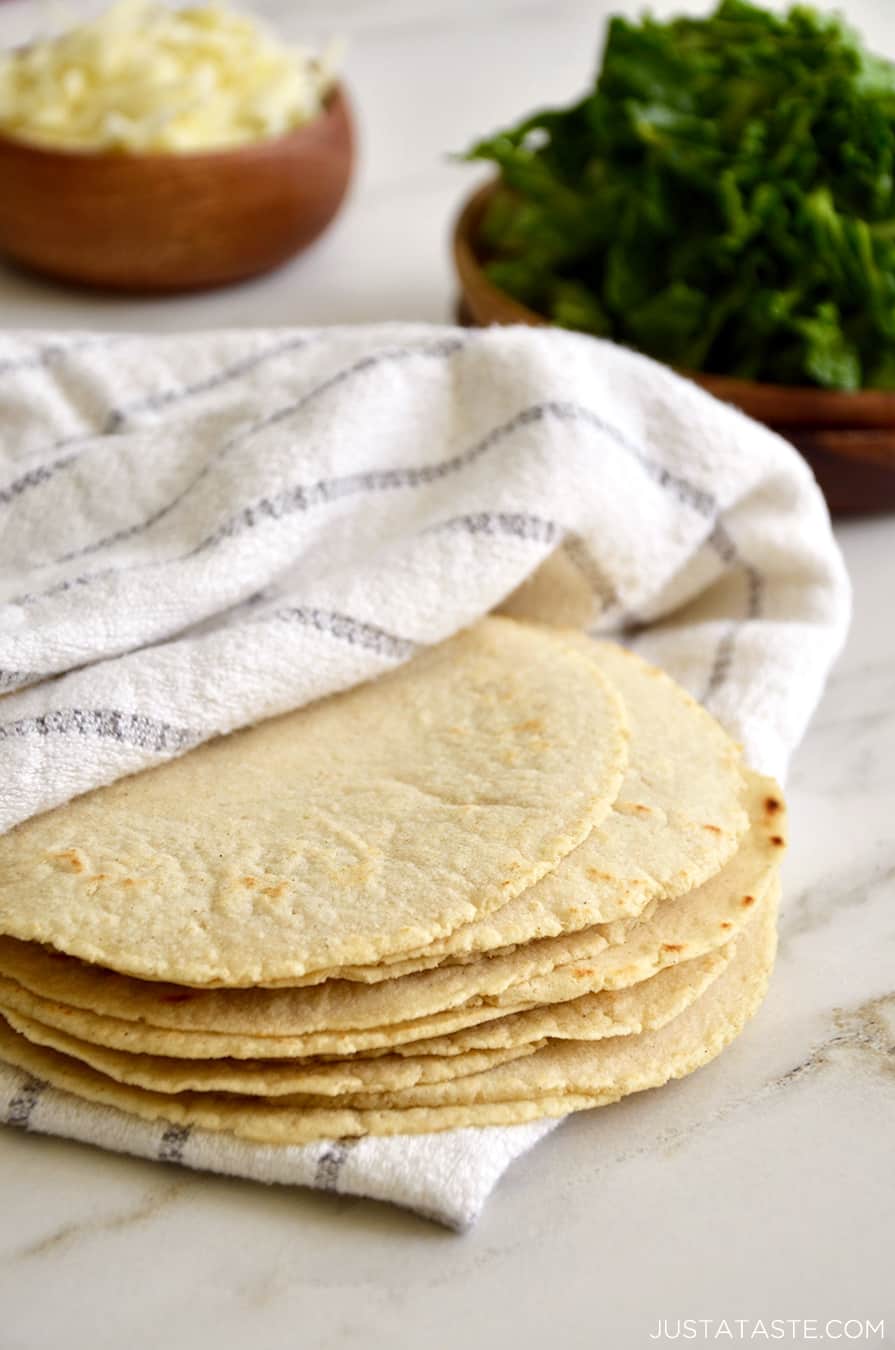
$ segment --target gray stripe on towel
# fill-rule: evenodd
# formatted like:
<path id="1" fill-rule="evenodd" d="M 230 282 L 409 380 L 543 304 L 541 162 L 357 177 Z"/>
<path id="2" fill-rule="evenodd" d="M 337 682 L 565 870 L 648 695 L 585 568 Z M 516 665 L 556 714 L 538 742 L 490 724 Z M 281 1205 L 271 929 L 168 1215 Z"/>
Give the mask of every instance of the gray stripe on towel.
<path id="1" fill-rule="evenodd" d="M 31 1118 L 39 1100 L 47 1086 L 45 1082 L 29 1076 L 17 1090 L 7 1106 L 6 1122 L 8 1126 L 25 1130 L 29 1128 Z"/>

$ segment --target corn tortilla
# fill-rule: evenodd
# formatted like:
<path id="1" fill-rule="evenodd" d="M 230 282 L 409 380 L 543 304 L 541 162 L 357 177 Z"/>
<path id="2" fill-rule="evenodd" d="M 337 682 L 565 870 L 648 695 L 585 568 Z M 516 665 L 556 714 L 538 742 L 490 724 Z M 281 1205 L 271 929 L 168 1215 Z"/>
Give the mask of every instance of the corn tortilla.
<path id="1" fill-rule="evenodd" d="M 774 781 L 748 773 L 751 828 L 737 853 L 715 877 L 685 896 L 659 904 L 651 918 L 623 923 L 623 939 L 609 946 L 604 926 L 531 944 L 507 956 L 421 973 L 369 987 L 337 980 L 314 988 L 195 991 L 137 981 L 57 959 L 38 949 L 16 947 L 20 960 L 14 978 L 0 978 L 0 1005 L 94 1043 L 121 1050 L 186 1058 L 298 1058 L 319 1055 L 340 1056 L 425 1040 L 540 1005 L 565 1002 L 589 993 L 632 986 L 679 962 L 697 958 L 733 940 L 773 882 L 785 841 L 785 811 Z M 0 953 L 0 970 L 10 969 Z"/>
<path id="2" fill-rule="evenodd" d="M 8 1010 L 3 1015 L 14 1030 L 36 1044 L 45 1046 L 75 1058 L 118 1082 L 167 1092 L 214 1091 L 273 1098 L 303 1093 L 330 1096 L 373 1090 L 398 1090 L 480 1072 L 497 1065 L 535 1052 L 545 1043 L 536 1041 L 492 1050 L 476 1051 L 445 1057 L 428 1056 L 423 1058 L 384 1056 L 378 1058 L 324 1063 L 313 1061 L 286 1061 L 180 1060 L 148 1055 L 132 1055 L 96 1046 Z"/>
<path id="3" fill-rule="evenodd" d="M 632 988 L 589 995 L 566 1004 L 538 1009 L 421 1045 L 422 1054 L 386 1055 L 369 1059 L 352 1059 L 327 1064 L 316 1061 L 187 1060 L 113 1050 L 90 1043 L 5 1008 L 3 1014 L 13 1029 L 35 1043 L 68 1054 L 116 1081 L 165 1092 L 224 1091 L 256 1096 L 297 1094 L 340 1095 L 377 1089 L 395 1090 L 477 1073 L 542 1048 L 548 1036 L 570 1039 L 595 1039 L 656 1029 L 678 1015 L 720 975 L 733 955 L 733 942 L 704 957 L 670 968 Z"/>
<path id="4" fill-rule="evenodd" d="M 550 1004 L 483 1023 L 451 1035 L 413 1043 L 396 1048 L 396 1053 L 417 1057 L 432 1055 L 440 1058 L 452 1055 L 464 1056 L 474 1050 L 507 1048 L 545 1039 L 599 1040 L 609 1036 L 635 1034 L 659 1028 L 695 1001 L 725 970 L 734 953 L 734 942 L 729 943 L 698 958 L 667 967 L 647 980 L 621 989 L 606 989 L 558 1004 Z"/>
<path id="5" fill-rule="evenodd" d="M 594 664 L 550 630 L 491 617 L 379 679 L 244 731 L 212 741 L 164 765 L 111 784 L 25 822 L 0 838 L 0 933 L 38 942 L 129 975 L 194 985 L 252 986 L 347 964 L 368 964 L 430 943 L 502 905 L 555 867 L 610 810 L 627 764 L 627 722 L 621 700 Z"/>
<path id="6" fill-rule="evenodd" d="M 546 876 L 500 908 L 404 957 L 388 958 L 374 966 L 345 967 L 324 973 L 329 977 L 376 982 L 453 961 L 475 959 L 483 952 L 504 952 L 515 945 L 641 914 L 652 899 L 683 895 L 716 874 L 737 848 L 750 822 L 743 801 L 745 786 L 739 749 L 711 715 L 665 674 L 615 643 L 592 640 L 579 632 L 565 637 L 591 658 L 623 697 L 630 730 L 629 761 L 617 798 L 603 821 Z M 325 974 L 320 971 L 301 982 L 318 982 Z"/>
<path id="7" fill-rule="evenodd" d="M 635 1045 L 638 1035 L 605 1037 L 596 1041 L 554 1040 L 525 1059 L 496 1066 L 482 1072 L 432 1084 L 419 1084 L 403 1090 L 346 1094 L 338 1099 L 341 1105 L 364 1110 L 452 1106 L 560 1095 L 566 1091 L 599 1092 L 610 1090 L 626 1055 L 625 1047 Z M 737 950 L 753 941 L 753 929 L 760 935 L 775 931 L 779 883 L 774 886 L 736 941 L 731 964 L 735 966 Z M 296 1106 L 324 1107 L 330 1104 L 322 1097 L 298 1094 L 289 1100 Z M 675 1022 L 697 1008 L 698 998 L 676 1019 L 672 1018 L 665 1025 L 673 1027 Z"/>
<path id="8" fill-rule="evenodd" d="M 292 1107 L 214 1093 L 163 1094 L 120 1084 L 66 1056 L 27 1041 L 4 1022 L 0 1027 L 0 1058 L 58 1088 L 137 1117 L 226 1132 L 243 1139 L 270 1144 L 295 1145 L 327 1138 L 422 1133 L 467 1126 L 504 1125 L 601 1105 L 683 1076 L 708 1063 L 739 1033 L 761 1003 L 773 963 L 776 941 L 775 905 L 769 904 L 744 933 L 730 966 L 692 1006 L 660 1030 L 591 1043 L 567 1042 L 560 1045 L 565 1073 L 560 1091 L 539 1095 L 533 1090 L 542 1080 L 526 1084 L 527 1097 L 431 1107 L 361 1109 Z M 539 1052 L 520 1062 L 518 1073 L 538 1059 Z"/>

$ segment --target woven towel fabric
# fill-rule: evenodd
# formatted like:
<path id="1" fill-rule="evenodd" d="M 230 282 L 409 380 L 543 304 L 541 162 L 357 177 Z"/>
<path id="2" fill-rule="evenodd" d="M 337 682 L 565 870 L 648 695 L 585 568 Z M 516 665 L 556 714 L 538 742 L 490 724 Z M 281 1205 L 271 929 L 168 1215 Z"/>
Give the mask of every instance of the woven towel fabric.
<path id="1" fill-rule="evenodd" d="M 559 331 L 387 325 L 313 330 L 248 330 L 163 337 L 40 333 L 0 337 L 0 830 L 102 784 L 177 755 L 207 739 L 375 676 L 494 609 L 621 635 L 701 698 L 743 743 L 754 766 L 782 776 L 846 634 L 850 602 L 848 583 L 820 493 L 807 467 L 785 442 L 656 364 L 603 342 Z M 0 1069 L 0 1106 L 9 1122 L 265 1180 L 317 1185 L 392 1199 L 462 1227 L 473 1220 L 504 1166 L 550 1128 L 549 1124 L 299 1149 L 258 1148 L 213 1135 L 147 1126 Z"/>

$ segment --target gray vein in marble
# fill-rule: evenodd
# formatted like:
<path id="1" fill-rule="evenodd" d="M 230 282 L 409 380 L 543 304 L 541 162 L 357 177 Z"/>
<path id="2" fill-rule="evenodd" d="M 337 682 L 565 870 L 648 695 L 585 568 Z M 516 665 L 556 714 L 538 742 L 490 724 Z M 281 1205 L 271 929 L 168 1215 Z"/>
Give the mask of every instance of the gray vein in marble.
<path id="1" fill-rule="evenodd" d="M 846 871 L 822 878 L 815 878 L 802 888 L 787 894 L 785 907 L 780 921 L 779 954 L 785 957 L 796 939 L 818 930 L 845 909 L 858 910 L 878 899 L 881 891 L 890 885 L 895 895 L 895 858 L 887 847 L 887 855 L 882 858 L 861 860 L 859 867 L 851 866 Z M 895 909 L 886 934 L 895 939 Z"/>
<path id="2" fill-rule="evenodd" d="M 710 1131 L 746 1109 L 773 1099 L 809 1077 L 832 1067 L 837 1051 L 859 1052 L 866 1067 L 875 1067 L 888 1077 L 895 1077 L 895 990 L 850 1008 L 834 1008 L 830 1014 L 835 1030 L 812 1046 L 805 1056 L 785 1071 L 759 1085 L 755 1090 L 724 1100 L 716 1109 L 695 1120 L 689 1119 L 661 1130 L 635 1146 L 618 1150 L 596 1164 L 592 1175 L 597 1176 L 609 1169 L 615 1169 L 642 1158 L 652 1157 L 660 1151 L 667 1154 L 681 1148 L 696 1136 Z M 639 1094 L 615 1105 L 614 1111 L 638 1110 Z M 658 1092 L 670 1091 L 668 1085 Z"/>
<path id="3" fill-rule="evenodd" d="M 837 1008 L 833 1010 L 833 1021 L 837 1031 L 811 1050 L 805 1059 L 778 1078 L 767 1084 L 758 1099 L 792 1084 L 829 1066 L 835 1053 L 840 1050 L 858 1051 L 862 1056 L 866 1067 L 876 1068 L 883 1074 L 895 1079 L 895 990 L 850 1009 Z"/>
<path id="4" fill-rule="evenodd" d="M 42 1237 L 10 1253 L 11 1260 L 25 1260 L 46 1257 L 68 1249 L 75 1243 L 86 1237 L 117 1232 L 144 1224 L 154 1219 L 180 1196 L 190 1183 L 191 1178 L 184 1177 L 163 1185 L 155 1185 L 132 1206 L 93 1218 L 71 1221 L 58 1227 Z"/>
<path id="5" fill-rule="evenodd" d="M 884 1077 L 895 1077 L 895 991 L 850 1008 L 835 1008 L 828 1015 L 834 1024 L 828 1035 L 817 1041 L 803 1058 L 789 1068 L 760 1084 L 756 1089 L 721 1101 L 716 1109 L 694 1119 L 689 1117 L 654 1133 L 637 1145 L 612 1151 L 592 1166 L 590 1181 L 639 1160 L 652 1158 L 660 1153 L 669 1155 L 688 1145 L 697 1135 L 704 1135 L 760 1104 L 780 1097 L 804 1081 L 834 1067 L 837 1053 L 844 1052 L 860 1055 L 865 1067 L 876 1067 Z M 515 1251 L 529 1250 L 532 1235 L 526 1231 L 514 1239 L 502 1238 L 499 1251 L 485 1248 L 470 1254 L 470 1266 L 484 1266 L 492 1256 L 505 1260 Z M 432 1276 L 424 1282 L 427 1290 L 452 1285 L 467 1267 L 461 1254 L 449 1274 Z M 643 1112 L 652 1093 L 633 1095 L 607 1108 L 617 1114 Z M 586 1129 L 589 1123 L 598 1127 L 603 1108 L 568 1119 Z M 562 1190 L 570 1193 L 581 1184 L 580 1177 L 563 1181 Z M 551 1196 L 551 1211 L 562 1210 L 564 1202 L 557 1192 Z M 660 1094 L 685 1086 L 685 1081 L 654 1090 Z M 554 1147 L 562 1137 L 562 1129 L 553 1136 Z M 600 1145 L 599 1137 L 594 1139 L 595 1153 Z M 539 1147 L 550 1148 L 550 1139 Z"/>

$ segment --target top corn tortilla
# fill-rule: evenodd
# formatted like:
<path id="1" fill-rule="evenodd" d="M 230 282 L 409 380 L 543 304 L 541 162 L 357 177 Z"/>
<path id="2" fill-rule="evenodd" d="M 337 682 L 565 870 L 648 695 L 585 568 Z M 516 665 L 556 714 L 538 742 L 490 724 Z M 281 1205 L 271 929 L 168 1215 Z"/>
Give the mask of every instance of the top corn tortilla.
<path id="1" fill-rule="evenodd" d="M 556 868 L 505 905 L 412 954 L 371 967 L 348 967 L 329 972 L 329 977 L 374 982 L 433 967 L 447 960 L 468 960 L 485 951 L 501 951 L 521 943 L 639 915 L 651 900 L 672 898 L 692 890 L 717 873 L 735 851 L 750 822 L 743 800 L 745 785 L 739 748 L 713 717 L 667 675 L 617 644 L 569 632 L 565 637 L 593 660 L 621 695 L 626 710 L 630 734 L 628 767 L 610 812 Z"/>
<path id="2" fill-rule="evenodd" d="M 658 904 L 653 917 L 600 926 L 521 947 L 508 955 L 412 975 L 368 987 L 337 980 L 310 989 L 192 990 L 138 981 L 58 957 L 26 944 L 0 944 L 0 1003 L 48 1025 L 66 1028 L 81 1038 L 118 1049 L 190 1058 L 271 1058 L 353 1053 L 431 1038 L 538 1005 L 572 1000 L 587 992 L 633 985 L 676 963 L 706 954 L 734 938 L 772 883 L 785 842 L 785 808 L 774 781 L 747 771 L 748 803 L 752 826 L 736 854 L 717 875 L 686 896 Z M 611 943 L 606 930 L 620 929 Z"/>
<path id="3" fill-rule="evenodd" d="M 428 943 L 500 906 L 555 866 L 604 817 L 617 793 L 627 762 L 627 724 L 621 701 L 596 666 L 549 630 L 492 617 L 373 682 L 203 746 L 167 764 L 101 788 L 18 826 L 0 839 L 0 933 L 49 944 L 64 952 L 135 976 L 191 984 L 258 985 L 344 964 L 369 964 Z"/>
<path id="4" fill-rule="evenodd" d="M 476 959 L 482 951 L 508 952 L 518 944 L 640 914 L 654 897 L 670 898 L 694 888 L 716 873 L 733 853 L 749 822 L 743 800 L 744 778 L 737 748 L 712 717 L 662 672 L 614 643 L 594 641 L 580 634 L 563 635 L 594 661 L 622 695 L 630 725 L 629 763 L 618 795 L 604 820 L 544 878 L 486 917 L 462 926 L 414 956 L 386 958 L 377 965 L 335 968 L 281 981 L 296 986 L 337 978 L 373 983 L 449 963 Z M 0 968 L 17 979 L 16 969 L 2 966 L 3 942 L 0 938 Z"/>
<path id="5" fill-rule="evenodd" d="M 294 1146 L 322 1139 L 378 1135 L 417 1134 L 470 1126 L 505 1125 L 609 1104 L 628 1094 L 659 1086 L 707 1064 L 739 1033 L 763 1000 L 774 958 L 776 939 L 774 903 L 748 929 L 727 969 L 691 1007 L 661 1029 L 636 1036 L 615 1037 L 595 1044 L 566 1042 L 555 1047 L 562 1054 L 559 1073 L 555 1060 L 545 1075 L 542 1064 L 526 1082 L 516 1081 L 529 1095 L 512 1099 L 470 1101 L 426 1107 L 356 1109 L 292 1107 L 214 1093 L 163 1094 L 116 1083 L 73 1059 L 29 1042 L 0 1020 L 0 1058 L 58 1088 L 138 1117 L 226 1132 L 251 1141 Z M 541 1051 L 520 1061 L 522 1066 L 534 1064 Z M 549 1079 L 556 1091 L 539 1093 Z"/>

